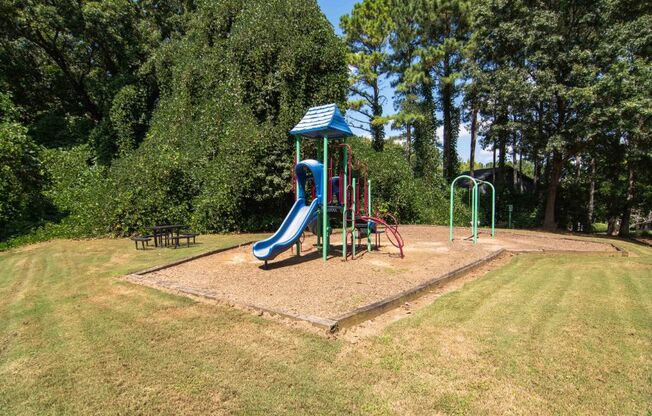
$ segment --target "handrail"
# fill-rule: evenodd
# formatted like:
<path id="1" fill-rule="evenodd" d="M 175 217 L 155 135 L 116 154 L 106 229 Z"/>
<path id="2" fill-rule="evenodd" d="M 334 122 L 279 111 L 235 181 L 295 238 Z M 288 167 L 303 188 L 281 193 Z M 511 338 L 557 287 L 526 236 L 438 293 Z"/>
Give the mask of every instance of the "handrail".
<path id="1" fill-rule="evenodd" d="M 468 175 L 461 175 L 454 179 L 450 186 L 450 198 L 449 221 L 449 241 L 453 241 L 453 228 L 454 206 L 454 187 L 458 180 L 463 179 L 468 179 L 473 182 L 472 205 L 472 231 L 474 244 L 477 240 L 477 208 L 478 200 L 477 195 L 478 183 L 476 179 Z"/>
<path id="2" fill-rule="evenodd" d="M 401 258 L 404 258 L 404 254 L 403 250 L 404 244 L 402 237 L 398 231 L 397 227 L 395 228 L 391 226 L 384 220 L 380 218 L 369 216 L 361 216 L 360 218 L 364 221 L 371 221 L 379 223 L 384 226 L 386 230 L 389 230 L 396 240 L 396 243 L 390 238 L 388 233 L 388 239 L 392 244 L 399 249 Z"/>
<path id="3" fill-rule="evenodd" d="M 491 187 L 492 191 L 492 206 L 491 227 L 491 236 L 494 237 L 495 235 L 495 215 L 496 195 L 495 188 L 493 184 L 487 181 L 482 180 L 478 179 L 480 185 L 488 185 Z"/>

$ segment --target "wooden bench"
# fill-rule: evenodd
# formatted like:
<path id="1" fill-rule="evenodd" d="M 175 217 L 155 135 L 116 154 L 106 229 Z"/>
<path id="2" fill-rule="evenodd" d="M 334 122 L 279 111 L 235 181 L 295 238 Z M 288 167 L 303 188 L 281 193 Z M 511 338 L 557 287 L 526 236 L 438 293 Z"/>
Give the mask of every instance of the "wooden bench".
<path id="1" fill-rule="evenodd" d="M 150 242 L 152 238 L 149 236 L 132 236 L 131 238 L 135 243 L 136 250 L 138 250 L 138 244 L 140 241 L 143 251 L 145 248 L 145 244 L 149 245 L 149 240 Z"/>

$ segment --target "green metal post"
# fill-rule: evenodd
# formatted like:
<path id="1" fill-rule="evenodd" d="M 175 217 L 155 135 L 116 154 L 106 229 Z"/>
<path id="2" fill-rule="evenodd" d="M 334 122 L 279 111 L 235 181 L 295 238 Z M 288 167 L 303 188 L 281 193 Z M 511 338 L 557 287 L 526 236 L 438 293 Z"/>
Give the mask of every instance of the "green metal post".
<path id="1" fill-rule="evenodd" d="M 323 141 L 323 166 L 322 197 L 322 257 L 325 262 L 327 259 L 328 249 L 329 245 L 328 226 L 327 196 L 328 188 L 328 136 L 324 136 Z"/>
<path id="2" fill-rule="evenodd" d="M 343 146 L 343 188 L 345 189 L 340 189 L 340 195 L 343 199 L 342 210 L 343 208 L 343 217 L 342 221 L 343 225 L 342 230 L 343 235 L 342 238 L 342 251 L 343 259 L 346 260 L 346 254 L 347 250 L 346 246 L 347 222 L 347 195 L 348 173 L 348 150 L 346 146 Z M 343 139 L 343 144 L 346 144 L 346 139 Z"/>
<path id="3" fill-rule="evenodd" d="M 301 140 L 300 136 L 295 136 L 296 161 L 297 165 L 301 160 L 301 149 L 300 144 Z M 298 240 L 296 244 L 297 256 L 301 256 L 301 244 Z M 299 192 L 298 188 L 299 184 L 297 179 L 295 186 L 296 186 L 296 193 L 295 197 L 297 201 L 298 200 Z"/>
<path id="4" fill-rule="evenodd" d="M 370 218 L 372 216 L 371 213 L 371 180 L 367 180 L 368 201 L 367 214 Z M 367 221 L 367 251 L 370 252 L 371 250 L 371 243 L 370 230 L 371 232 L 369 221 Z"/>
<path id="5" fill-rule="evenodd" d="M 352 179 L 352 193 L 353 191 L 352 200 L 352 211 L 351 215 L 352 223 L 352 258 L 355 258 L 356 250 L 356 245 L 357 229 L 355 225 L 356 205 L 357 196 L 356 185 L 356 179 L 354 176 Z"/>
<path id="6" fill-rule="evenodd" d="M 470 180 L 473 184 L 473 188 L 471 201 L 472 217 L 472 225 L 473 241 L 477 242 L 477 232 L 478 210 L 478 197 L 477 193 L 478 189 L 478 181 L 473 177 L 466 175 L 461 175 L 454 179 L 450 186 L 450 197 L 449 220 L 449 241 L 453 241 L 454 210 L 454 188 L 457 181 L 464 178 Z"/>
<path id="7" fill-rule="evenodd" d="M 496 201 L 495 188 L 492 183 L 486 181 L 478 180 L 478 188 L 482 185 L 487 185 L 491 188 L 492 194 L 492 201 L 491 222 L 491 237 L 495 237 L 495 217 Z M 479 214 L 479 207 L 478 208 L 478 216 Z M 478 200 L 479 198 L 479 192 L 478 194 Z M 478 201 L 478 206 L 479 206 L 479 202 Z"/>
<path id="8" fill-rule="evenodd" d="M 479 201 L 478 188 L 476 185 L 474 188 L 474 206 L 473 210 L 475 214 L 474 222 L 473 227 L 473 243 L 477 243 L 478 228 L 479 216 Z"/>
<path id="9" fill-rule="evenodd" d="M 301 140 L 300 136 L 295 136 L 295 143 L 296 157 L 296 161 L 297 165 L 301 160 L 301 148 L 300 143 L 301 145 Z M 296 199 L 298 199 L 298 197 L 299 193 L 297 188 Z M 297 182 L 297 187 L 298 187 L 298 180 Z"/>
<path id="10" fill-rule="evenodd" d="M 484 182 L 491 187 L 492 191 L 492 208 L 491 229 L 491 236 L 494 237 L 495 235 L 495 214 L 496 202 L 495 189 L 493 185 L 489 182 Z"/>

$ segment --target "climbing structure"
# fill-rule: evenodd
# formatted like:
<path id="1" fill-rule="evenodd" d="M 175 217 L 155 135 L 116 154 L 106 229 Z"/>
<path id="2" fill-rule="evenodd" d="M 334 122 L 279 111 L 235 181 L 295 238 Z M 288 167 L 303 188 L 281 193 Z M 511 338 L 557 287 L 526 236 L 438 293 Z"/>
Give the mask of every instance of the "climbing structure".
<path id="1" fill-rule="evenodd" d="M 491 232 L 491 236 L 494 237 L 495 233 L 495 188 L 490 182 L 481 180 L 467 175 L 461 175 L 454 179 L 450 186 L 450 199 L 449 222 L 449 240 L 453 242 L 454 209 L 454 190 L 456 183 L 461 180 L 468 180 L 469 182 L 472 194 L 471 197 L 471 209 L 472 213 L 471 224 L 472 237 L 473 243 L 477 243 L 479 218 L 479 196 L 478 194 L 479 186 L 487 185 L 491 188 L 492 194 Z"/>
<path id="2" fill-rule="evenodd" d="M 254 256 L 267 262 L 296 243 L 297 255 L 301 253 L 300 243 L 302 230 L 307 227 L 317 233 L 317 246 L 321 249 L 323 260 L 327 260 L 330 246 L 331 226 L 331 216 L 341 216 L 342 228 L 342 259 L 347 260 L 349 253 L 349 238 L 351 242 L 351 257 L 355 259 L 356 241 L 367 236 L 367 250 L 371 251 L 371 235 L 375 233 L 378 242 L 380 232 L 385 232 L 390 242 L 398 248 L 403 257 L 403 241 L 398 230 L 398 224 L 389 225 L 384 219 L 372 216 L 371 182 L 367 177 L 367 167 L 359 161 L 354 162 L 352 151 L 346 139 L 353 135 L 343 116 L 335 104 L 329 104 L 310 108 L 301 120 L 290 132 L 295 138 L 295 146 L 296 150 L 293 183 L 296 199 L 295 204 L 277 232 L 269 238 L 253 245 Z M 302 159 L 302 139 L 315 140 L 317 151 L 317 159 Z M 311 188 L 312 202 L 308 203 L 308 188 Z M 311 179 L 305 174 L 311 172 Z"/>

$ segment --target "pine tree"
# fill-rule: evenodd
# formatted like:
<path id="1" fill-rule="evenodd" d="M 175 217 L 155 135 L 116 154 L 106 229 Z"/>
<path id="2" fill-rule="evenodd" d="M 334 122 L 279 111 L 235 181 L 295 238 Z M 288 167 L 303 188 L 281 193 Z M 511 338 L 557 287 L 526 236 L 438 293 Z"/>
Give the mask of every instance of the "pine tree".
<path id="1" fill-rule="evenodd" d="M 349 102 L 349 108 L 363 116 L 364 120 L 358 123 L 357 127 L 367 131 L 371 134 L 374 149 L 380 152 L 383 148 L 385 134 L 384 130 L 383 105 L 386 99 L 381 93 L 383 76 L 388 72 L 388 44 L 392 26 L 389 0 L 365 0 L 355 5 L 350 15 L 342 16 L 340 25 L 344 33 L 344 39 L 349 48 L 348 61 L 351 73 L 350 82 L 350 89 L 353 98 Z"/>

